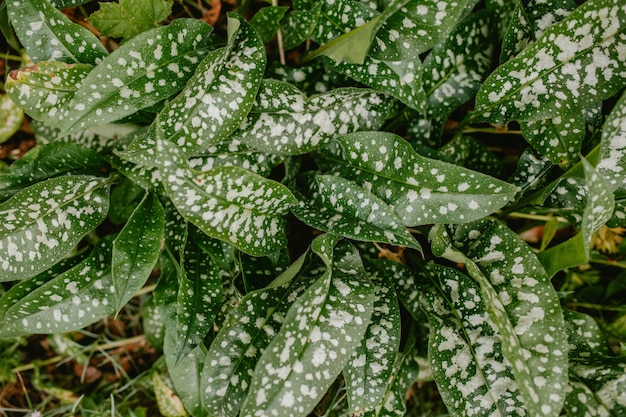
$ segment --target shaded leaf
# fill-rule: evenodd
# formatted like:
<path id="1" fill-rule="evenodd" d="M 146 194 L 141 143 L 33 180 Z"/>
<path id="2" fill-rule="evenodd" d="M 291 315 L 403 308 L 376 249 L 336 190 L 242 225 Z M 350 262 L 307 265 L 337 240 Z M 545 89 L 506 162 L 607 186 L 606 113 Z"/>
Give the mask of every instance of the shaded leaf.
<path id="1" fill-rule="evenodd" d="M 604 178 L 607 184 L 613 191 L 626 188 L 626 101 L 626 94 L 622 94 L 622 97 L 618 101 L 606 120 L 603 128 L 600 155 L 600 159 L 596 167 L 596 171 Z"/>
<path id="2" fill-rule="evenodd" d="M 521 124 L 523 135 L 527 142 L 537 150 L 541 154 L 549 159 L 553 164 L 557 164 L 565 168 L 570 166 L 578 161 L 582 145 L 586 135 L 586 126 L 583 114 L 580 112 L 567 116 L 557 116 L 550 119 L 541 119 Z"/>
<path id="3" fill-rule="evenodd" d="M 439 152 L 449 157 L 457 165 L 463 166 L 467 168 L 499 178 L 503 177 L 504 171 L 502 161 L 485 145 L 472 137 L 464 135 L 457 135 L 450 141 L 440 148 Z"/>
<path id="4" fill-rule="evenodd" d="M 527 193 L 547 184 L 550 179 L 548 175 L 552 172 L 553 165 L 551 161 L 543 155 L 539 154 L 531 148 L 523 152 L 518 161 L 516 170 L 510 178 L 508 182 L 518 187 L 518 191 L 516 196 L 516 200 Z"/>
<path id="5" fill-rule="evenodd" d="M 295 48 L 304 42 L 308 38 L 310 37 L 315 27 L 316 21 L 316 11 L 300 10 L 293 10 L 285 16 L 285 18 L 279 23 L 283 34 L 283 44 L 285 49 L 287 50 Z M 317 4 L 320 8 L 323 3 L 321 2 Z"/>
<path id="6" fill-rule="evenodd" d="M 2 94 L 0 97 L 0 144 L 11 138 L 13 134 L 20 130 L 24 116 L 24 111 L 13 102 L 9 96 Z"/>
<path id="7" fill-rule="evenodd" d="M 109 3 L 99 2 L 100 9 L 89 16 L 88 20 L 100 31 L 103 36 L 128 39 L 147 30 L 157 27 L 159 23 L 166 19 L 171 12 L 173 0 L 153 0 L 149 1 L 141 0 L 119 0 L 119 3 Z"/>
<path id="8" fill-rule="evenodd" d="M 257 31 L 263 43 L 267 43 L 271 41 L 276 33 L 280 30 L 280 22 L 289 8 L 280 6 L 268 6 L 261 9 L 254 15 L 250 21 L 250 25 Z"/>

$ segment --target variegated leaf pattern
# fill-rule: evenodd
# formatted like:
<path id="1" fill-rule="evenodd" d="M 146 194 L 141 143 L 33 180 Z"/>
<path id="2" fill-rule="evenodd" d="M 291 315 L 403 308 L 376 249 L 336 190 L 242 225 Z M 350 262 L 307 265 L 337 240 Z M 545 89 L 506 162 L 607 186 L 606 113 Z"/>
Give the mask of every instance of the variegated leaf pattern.
<path id="1" fill-rule="evenodd" d="M 554 164 L 558 164 L 565 168 L 569 167 L 578 161 L 582 145 L 586 135 L 586 124 L 582 112 L 578 112 L 567 116 L 558 116 L 548 119 L 542 119 L 521 124 L 524 137 L 528 143 Z"/>
<path id="2" fill-rule="evenodd" d="M 602 134 L 600 159 L 596 167 L 596 171 L 604 178 L 611 190 L 626 189 L 626 94 L 622 94 L 622 96 L 618 101 L 605 122 Z"/>

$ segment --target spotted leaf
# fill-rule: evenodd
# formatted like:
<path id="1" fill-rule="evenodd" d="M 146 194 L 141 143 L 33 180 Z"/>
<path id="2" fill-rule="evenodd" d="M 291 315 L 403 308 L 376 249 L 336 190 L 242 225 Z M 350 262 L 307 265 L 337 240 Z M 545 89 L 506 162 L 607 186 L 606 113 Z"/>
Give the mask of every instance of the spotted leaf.
<path id="1" fill-rule="evenodd" d="M 192 76 L 197 65 L 210 47 L 207 38 L 213 28 L 197 19 L 176 19 L 170 25 L 153 29 L 136 36 L 122 45 L 107 57 L 89 73 L 62 114 L 57 115 L 64 135 L 121 119 L 143 109 L 168 98 L 182 88 Z"/>
<path id="2" fill-rule="evenodd" d="M 514 187 L 500 180 L 455 165 L 424 157 L 415 152 L 409 143 L 394 134 L 382 132 L 358 132 L 339 137 L 328 146 L 321 151 L 322 159 L 320 163 L 363 187 L 389 204 L 406 226 L 435 223 L 464 223 L 484 217 L 506 204 L 516 191 Z"/>
<path id="3" fill-rule="evenodd" d="M 203 367 L 206 361 L 206 348 L 202 345 L 196 347 L 177 363 L 175 361 L 178 352 L 176 352 L 176 337 L 166 338 L 164 349 L 164 355 L 166 359 L 166 363 L 172 385 L 179 396 L 183 406 L 193 417 L 209 417 L 206 407 L 202 400 L 201 385 L 201 378 Z"/>
<path id="4" fill-rule="evenodd" d="M 58 9 L 63 9 L 67 8 L 81 5 L 87 3 L 92 0 L 49 0 L 52 5 Z"/>
<path id="5" fill-rule="evenodd" d="M 164 233 L 164 216 L 163 209 L 157 197 L 148 193 L 136 208 L 123 228 L 113 242 L 112 267 L 112 278 L 115 291 L 115 304 L 116 312 L 120 311 L 123 307 L 147 281 L 159 257 Z"/>
<path id="6" fill-rule="evenodd" d="M 309 176 L 302 179 L 297 197 L 300 203 L 292 208 L 292 212 L 303 222 L 317 229 L 333 233 L 357 240 L 388 243 L 393 245 L 411 247 L 421 251 L 420 245 L 405 228 L 401 220 L 383 200 L 353 182 L 337 176 L 322 175 L 314 177 Z"/>
<path id="7" fill-rule="evenodd" d="M 518 161 L 516 170 L 509 179 L 510 183 L 518 187 L 517 199 L 527 193 L 547 184 L 550 179 L 549 175 L 553 167 L 552 161 L 530 148 L 523 152 Z"/>
<path id="8" fill-rule="evenodd" d="M 158 372 L 153 372 L 151 378 L 152 383 L 157 404 L 160 413 L 165 417 L 189 417 L 183 405 L 181 400 L 167 384 L 163 381 Z"/>
<path id="9" fill-rule="evenodd" d="M 0 97 L 0 144 L 11 138 L 21 128 L 24 117 L 24 113 L 23 109 L 15 104 L 10 97 L 3 93 Z"/>
<path id="10" fill-rule="evenodd" d="M 47 145 L 41 145 L 32 149 L 21 158 L 14 162 L 7 171 L 0 174 L 0 201 L 4 201 L 21 190 L 44 180 L 54 177 L 65 175 L 78 175 L 96 172 L 104 167 L 104 161 L 94 152 L 79 145 L 68 143 L 55 143 Z"/>
<path id="11" fill-rule="evenodd" d="M 111 3 L 99 2 L 100 9 L 89 16 L 88 21 L 94 25 L 101 33 L 102 36 L 128 39 L 136 35 L 155 27 L 169 16 L 171 12 L 173 0 L 153 0 L 148 2 L 140 0 L 120 0 L 119 3 Z"/>
<path id="12" fill-rule="evenodd" d="M 392 275 L 386 273 L 385 269 L 371 268 L 367 265 L 366 270 L 374 286 L 374 301 L 371 321 L 361 342 L 343 370 L 350 410 L 354 413 L 362 413 L 373 410 L 384 401 L 397 359 L 400 342 L 400 311 L 392 280 Z"/>
<path id="13" fill-rule="evenodd" d="M 3 338 L 35 333 L 63 333 L 80 329 L 110 315 L 115 312 L 113 283 L 111 277 L 112 239 L 107 238 L 100 241 L 87 259 L 65 272 L 42 284 L 38 276 L 18 284 L 11 290 L 24 293 L 21 299 L 14 301 L 12 305 L 5 313 L 1 333 Z M 20 287 L 32 288 L 31 292 L 25 293 Z"/>
<path id="14" fill-rule="evenodd" d="M 567 382 L 567 344 L 562 313 L 557 295 L 545 270 L 529 246 L 507 227 L 494 220 L 482 220 L 470 224 L 457 226 L 449 232 L 437 224 L 431 233 L 433 253 L 451 260 L 465 263 L 468 272 L 480 285 L 480 296 L 490 317 L 502 339 L 502 353 L 511 365 L 512 372 L 517 383 L 528 415 L 541 415 L 558 416 L 563 404 Z"/>
<path id="15" fill-rule="evenodd" d="M 69 104 L 80 86 L 93 67 L 87 64 L 69 64 L 61 62 L 40 62 L 39 64 L 19 70 L 12 71 L 7 79 L 5 86 L 7 93 L 15 103 L 22 107 L 28 115 L 37 120 L 43 121 L 53 126 L 60 126 L 62 119 L 66 117 L 69 110 Z"/>
<path id="16" fill-rule="evenodd" d="M 280 23 L 289 7 L 273 6 L 268 6 L 261 9 L 254 15 L 250 22 L 251 26 L 255 29 L 264 43 L 269 43 L 280 29 Z"/>
<path id="17" fill-rule="evenodd" d="M 243 405 L 240 416 L 258 415 L 306 416 L 313 409 L 348 361 L 364 336 L 372 314 L 374 289 L 364 270 L 358 253 L 354 247 L 344 242 L 336 247 L 331 264 L 326 265 L 332 272 L 319 278 L 296 300 L 287 313 L 281 328 L 261 356 L 251 381 L 250 392 Z"/>
<path id="18" fill-rule="evenodd" d="M 502 65 L 488 77 L 478 93 L 476 100 L 476 114 L 469 119 L 481 118 L 496 123 L 506 123 L 511 120 L 530 121 L 574 112 L 610 97 L 626 85 L 626 62 L 623 51 L 626 47 L 626 5 L 618 5 L 614 0 L 588 0 L 562 21 L 548 28 L 538 40 L 526 48 L 514 59 Z"/>
<path id="19" fill-rule="evenodd" d="M 31 277 L 55 264 L 64 256 L 89 232 L 101 223 L 105 218 L 108 208 L 110 179 L 88 176 L 63 176 L 42 181 L 22 190 L 0 205 L 0 216 L 3 220 L 3 226 L 0 230 L 0 281 L 8 281 Z"/>
<path id="20" fill-rule="evenodd" d="M 259 93 L 250 113 L 239 130 L 234 133 L 234 138 L 252 147 L 267 153 L 273 153 L 283 155 L 297 155 L 307 153 L 319 148 L 336 136 L 358 130 L 379 128 L 387 118 L 392 108 L 392 103 L 387 95 L 368 89 L 346 88 L 333 90 L 327 93 L 307 98 L 296 88 L 290 84 L 274 80 L 263 80 Z"/>
<path id="21" fill-rule="evenodd" d="M 429 343 L 429 359 L 434 378 L 448 410 L 452 416 L 481 415 L 479 416 L 506 415 L 527 416 L 527 412 L 522 402 L 520 393 L 510 365 L 503 354 L 503 338 L 486 309 L 479 286 L 467 276 L 456 270 L 436 264 L 428 264 L 427 275 L 431 281 L 421 300 L 431 328 Z"/>
<path id="22" fill-rule="evenodd" d="M 504 175 L 504 170 L 502 162 L 486 145 L 470 136 L 462 135 L 456 135 L 453 139 L 440 148 L 439 152 L 444 155 L 449 157 L 451 161 L 458 165 L 483 173 L 491 175 L 500 178 Z"/>
<path id="23" fill-rule="evenodd" d="M 108 53 L 97 37 L 88 30 L 80 25 L 69 20 L 64 14 L 59 11 L 47 0 L 8 0 L 6 2 L 9 17 L 13 27 L 20 41 L 27 51 L 30 57 L 34 62 L 47 61 L 62 61 L 70 63 L 96 64 L 100 62 Z"/>
<path id="24" fill-rule="evenodd" d="M 601 139 L 601 151 L 600 160 L 596 167 L 597 172 L 604 178 L 607 184 L 613 191 L 626 188 L 626 93 L 622 95 L 605 122 Z"/>
<path id="25" fill-rule="evenodd" d="M 280 21 L 280 27 L 283 34 L 283 45 L 286 50 L 295 48 L 302 44 L 308 38 L 309 38 L 315 27 L 316 23 L 316 18 L 317 12 L 309 10 L 292 10 Z M 323 2 L 318 3 L 318 7 L 322 7 Z"/>
<path id="26" fill-rule="evenodd" d="M 247 253 L 258 256 L 277 251 L 286 244 L 283 215 L 296 200 L 286 187 L 279 183 L 269 180 L 238 167 L 219 167 L 207 172 L 197 173 L 188 168 L 186 161 L 176 146 L 164 140 L 158 140 L 157 149 L 161 164 L 159 168 L 164 187 L 175 206 L 186 220 L 194 224 L 209 236 L 228 242 Z"/>

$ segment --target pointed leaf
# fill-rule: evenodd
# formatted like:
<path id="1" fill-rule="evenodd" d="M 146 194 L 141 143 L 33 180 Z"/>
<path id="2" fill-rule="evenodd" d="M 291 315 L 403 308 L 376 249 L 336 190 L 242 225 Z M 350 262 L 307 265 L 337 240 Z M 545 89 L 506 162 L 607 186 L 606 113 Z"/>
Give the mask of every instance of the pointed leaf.
<path id="1" fill-rule="evenodd" d="M 626 187 L 626 94 L 622 94 L 612 111 L 605 121 L 602 133 L 601 152 L 600 160 L 596 167 L 597 172 L 604 178 L 611 190 L 622 189 Z"/>
<path id="2" fill-rule="evenodd" d="M 464 223 L 484 217 L 505 205 L 515 192 L 515 187 L 496 179 L 455 165 L 424 157 L 416 153 L 409 143 L 394 134 L 382 132 L 359 132 L 339 137 L 320 152 L 324 159 L 323 164 L 332 168 L 342 176 L 356 182 L 391 205 L 406 226 L 435 223 Z"/>
<path id="3" fill-rule="evenodd" d="M 386 120 L 392 108 L 392 101 L 385 95 L 370 89 L 345 88 L 333 90 L 324 94 L 305 98 L 299 90 L 290 84 L 273 80 L 263 80 L 255 104 L 240 129 L 234 133 L 234 137 L 252 147 L 268 153 L 284 155 L 296 155 L 308 153 L 319 148 L 336 136 L 358 130 L 378 129 Z"/>
<path id="4" fill-rule="evenodd" d="M 285 18 L 279 23 L 283 34 L 283 45 L 286 50 L 292 49 L 297 47 L 310 37 L 315 27 L 317 11 L 301 10 L 293 10 L 285 16 Z M 317 4 L 320 6 L 324 3 L 321 2 Z"/>
<path id="5" fill-rule="evenodd" d="M 113 242 L 112 267 L 112 278 L 115 291 L 115 308 L 118 313 L 123 307 L 147 281 L 159 257 L 164 233 L 164 215 L 162 206 L 156 197 L 147 193 L 143 200 L 137 207 L 124 227 Z"/>
<path id="6" fill-rule="evenodd" d="M 190 222 L 194 224 L 208 235 L 230 243 L 248 254 L 260 256 L 279 250 L 286 244 L 283 215 L 296 200 L 286 187 L 279 183 L 264 178 L 238 167 L 219 167 L 207 172 L 195 173 L 186 167 L 186 162 L 177 147 L 169 142 L 158 140 L 157 149 L 161 164 L 159 168 L 165 189 L 179 212 Z"/>
<path id="7" fill-rule="evenodd" d="M 143 32 L 156 27 L 170 15 L 172 6 L 173 0 L 153 0 L 149 1 L 141 0 L 120 0 L 119 3 L 108 3 L 100 2 L 100 9 L 89 16 L 88 20 L 100 31 L 102 36 L 128 39 Z"/>
<path id="8" fill-rule="evenodd" d="M 20 41 L 27 51 L 33 62 L 48 61 L 62 61 L 70 63 L 76 63 L 95 64 L 101 61 L 108 53 L 97 37 L 87 29 L 78 24 L 71 21 L 46 0 L 6 0 L 6 5 L 11 22 Z"/>
<path id="9" fill-rule="evenodd" d="M 279 6 L 268 6 L 261 9 L 254 15 L 250 21 L 250 25 L 255 29 L 264 43 L 269 43 L 280 29 L 280 23 L 289 7 Z"/>
<path id="10" fill-rule="evenodd" d="M 108 208 L 110 179 L 87 176 L 63 176 L 43 181 L 22 190 L 0 205 L 0 216 L 3 220 L 3 226 L 0 230 L 0 281 L 16 280 L 33 276 L 55 264 L 64 256 L 80 241 L 82 237 L 99 225 L 105 218 Z"/>
<path id="11" fill-rule="evenodd" d="M 353 182 L 337 176 L 322 175 L 302 179 L 302 186 L 298 189 L 303 193 L 297 196 L 300 202 L 292 208 L 292 212 L 303 222 L 317 229 L 333 233 L 357 240 L 388 243 L 398 246 L 407 246 L 421 251 L 420 245 L 405 228 L 401 220 L 385 202 L 373 194 Z"/>
<path id="12" fill-rule="evenodd" d="M 483 118 L 495 123 L 506 123 L 511 120 L 530 121 L 574 112 L 610 97 L 626 85 L 626 78 L 620 75 L 626 71 L 626 62 L 622 52 L 626 46 L 626 5 L 618 5 L 612 0 L 588 0 L 565 19 L 547 29 L 539 39 L 528 47 L 514 59 L 501 66 L 489 76 L 478 93 L 476 100 L 476 114 L 471 118 Z"/>

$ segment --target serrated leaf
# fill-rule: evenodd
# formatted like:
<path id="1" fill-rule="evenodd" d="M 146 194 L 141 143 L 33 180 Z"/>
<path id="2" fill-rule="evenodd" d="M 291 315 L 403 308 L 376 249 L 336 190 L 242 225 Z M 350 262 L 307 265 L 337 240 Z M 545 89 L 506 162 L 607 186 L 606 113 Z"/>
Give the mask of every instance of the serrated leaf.
<path id="1" fill-rule="evenodd" d="M 280 23 L 289 7 L 279 6 L 268 6 L 261 9 L 254 15 L 250 21 L 250 25 L 257 31 L 263 43 L 267 43 L 271 41 L 275 35 L 280 29 Z"/>
<path id="2" fill-rule="evenodd" d="M 159 257 L 164 233 L 164 213 L 158 198 L 150 194 L 146 194 L 133 213 L 127 223 L 115 239 L 113 243 L 112 268 L 112 278 L 115 291 L 115 308 L 118 313 L 123 307 L 147 281 Z"/>
<path id="3" fill-rule="evenodd" d="M 283 215 L 296 200 L 286 187 L 279 183 L 269 180 L 238 167 L 219 167 L 207 172 L 196 173 L 187 168 L 186 161 L 175 146 L 169 142 L 157 139 L 157 153 L 160 159 L 159 169 L 166 191 L 179 212 L 190 222 L 194 224 L 209 236 L 228 242 L 250 255 L 262 256 L 280 249 L 286 244 Z"/>
<path id="4" fill-rule="evenodd" d="M 586 135 L 586 126 L 583 114 L 580 112 L 565 116 L 558 116 L 548 119 L 541 119 L 529 122 L 521 123 L 522 133 L 527 142 L 532 146 L 540 153 L 549 159 L 552 163 L 560 165 L 565 169 L 578 161 L 582 145 Z"/>
<path id="5" fill-rule="evenodd" d="M 441 226 L 437 225 L 431 232 L 433 253 L 451 260 L 465 263 L 468 272 L 480 285 L 482 299 L 491 319 L 502 337 L 502 352 L 510 364 L 528 414 L 558 416 L 563 404 L 567 382 L 567 344 L 562 313 L 557 295 L 550 282 L 548 275 L 529 246 L 507 227 L 494 220 L 481 220 L 471 224 L 458 226 L 449 233 Z"/>
<path id="6" fill-rule="evenodd" d="M 475 13 L 458 24 L 446 38 L 443 42 L 434 47 L 424 61 L 423 78 L 423 87 L 428 98 L 428 105 L 426 115 L 429 118 L 441 117 L 442 114 L 446 115 L 472 98 L 476 93 L 491 67 L 494 46 L 493 41 L 492 20 L 487 13 Z"/>
<path id="7" fill-rule="evenodd" d="M 13 291 L 22 292 L 21 287 L 33 288 L 33 282 L 40 284 L 14 303 L 5 313 L 2 329 L 2 337 L 11 337 L 35 333 L 63 333 L 80 329 L 101 319 L 115 312 L 111 267 L 112 239 L 106 238 L 99 242 L 87 259 L 65 272 L 42 284 L 37 276 L 15 286 Z"/>
<path id="8" fill-rule="evenodd" d="M 318 149 L 337 135 L 359 130 L 377 129 L 385 122 L 393 106 L 390 99 L 384 94 L 368 89 L 346 88 L 338 89 L 306 99 L 299 90 L 292 85 L 274 80 L 264 80 L 261 84 L 258 96 L 250 113 L 240 128 L 233 136 L 237 139 L 252 147 L 268 153 L 283 155 L 299 155 Z"/>
<path id="9" fill-rule="evenodd" d="M 580 232 L 572 238 L 560 244 L 539 253 L 538 256 L 549 276 L 553 275 L 564 268 L 576 266 L 587 262 L 589 258 L 589 243 L 594 232 L 607 222 L 611 218 L 615 204 L 615 199 L 610 187 L 604 179 L 591 165 L 584 157 L 581 162 L 584 168 L 585 182 L 586 187 L 582 188 L 587 194 L 585 203 L 580 222 Z M 559 194 L 561 190 L 557 187 L 555 193 Z"/>
<path id="10" fill-rule="evenodd" d="M 400 319 L 400 311 L 391 276 L 380 270 L 366 267 L 367 272 L 374 286 L 374 299 L 373 310 L 370 323 L 361 342 L 343 370 L 344 377 L 346 381 L 346 391 L 351 412 L 360 414 L 374 409 L 383 402 L 387 393 L 389 381 L 393 374 L 399 348 L 401 324 Z"/>
<path id="11" fill-rule="evenodd" d="M 41 145 L 34 148 L 12 164 L 8 170 L 0 174 L 0 201 L 4 201 L 21 190 L 47 179 L 64 175 L 72 175 L 91 174 L 97 172 L 105 166 L 104 161 L 94 152 L 79 145 L 68 143 L 54 143 L 49 145 Z"/>
<path id="12" fill-rule="evenodd" d="M 128 39 L 147 30 L 157 27 L 159 23 L 166 19 L 171 12 L 173 0 L 119 0 L 119 3 L 107 3 L 99 2 L 100 9 L 89 16 L 88 20 L 99 30 L 103 36 Z"/>
<path id="13" fill-rule="evenodd" d="M 497 332 L 497 326 L 488 313 L 478 285 L 468 277 L 456 270 L 436 264 L 427 264 L 427 274 L 432 283 L 424 292 L 421 300 L 431 327 L 429 342 L 429 360 L 433 374 L 443 400 L 452 416 L 478 415 L 482 416 L 503 415 L 529 416 L 523 404 L 516 380 L 509 364 L 503 354 L 503 336 Z M 559 408 L 557 414 L 548 412 L 541 415 L 558 415 Z"/>
<path id="14" fill-rule="evenodd" d="M 108 192 L 111 181 L 106 178 L 87 176 L 63 176 L 43 181 L 22 190 L 0 205 L 0 216 L 3 220 L 3 226 L 0 232 L 0 281 L 8 281 L 31 277 L 55 264 L 77 244 L 81 238 L 101 223 L 107 215 L 109 197 Z"/>
<path id="15" fill-rule="evenodd" d="M 15 104 L 9 96 L 2 94 L 0 97 L 0 144 L 8 140 L 22 127 L 22 123 L 24 116 L 24 110 Z"/>
<path id="16" fill-rule="evenodd" d="M 600 159 L 596 167 L 596 171 L 604 178 L 607 184 L 613 191 L 626 188 L 626 94 L 622 94 L 622 97 L 618 101 L 604 123 L 601 139 Z"/>
<path id="17" fill-rule="evenodd" d="M 47 0 L 7 0 L 6 3 L 9 16 L 13 27 L 20 41 L 34 62 L 47 61 L 62 61 L 71 63 L 98 64 L 108 53 L 97 37 L 87 29 L 69 20 L 64 14 L 59 11 Z"/>
<path id="18" fill-rule="evenodd" d="M 30 116 L 34 119 L 48 123 L 53 126 L 59 126 L 62 121 L 69 116 L 68 106 L 78 89 L 93 67 L 87 64 L 69 64 L 61 62 L 40 62 L 36 65 L 13 71 L 9 74 L 5 86 L 8 96 Z"/>
<path id="19" fill-rule="evenodd" d="M 183 87 L 192 76 L 197 65 L 210 47 L 207 38 L 212 30 L 211 26 L 196 19 L 176 19 L 170 25 L 153 29 L 136 36 L 122 45 L 107 57 L 89 73 L 67 107 L 68 115 L 59 125 L 62 129 L 64 135 L 88 128 L 119 120 L 140 110 L 168 98 Z"/>
<path id="20" fill-rule="evenodd" d="M 334 251 L 332 263 L 327 263 L 327 268 L 332 269 L 332 273 L 321 277 L 306 290 L 289 309 L 280 330 L 263 353 L 251 381 L 250 392 L 243 405 L 240 415 L 247 416 L 256 414 L 294 416 L 306 416 L 322 397 L 349 359 L 361 340 L 367 328 L 373 307 L 373 286 L 367 277 L 356 249 L 347 243 L 340 243 Z"/>
<path id="21" fill-rule="evenodd" d="M 298 188 L 299 192 L 296 196 L 300 202 L 292 208 L 292 213 L 303 222 L 317 229 L 336 234 L 357 240 L 388 243 L 393 245 L 410 247 L 421 251 L 420 245 L 405 228 L 402 221 L 384 201 L 367 190 L 350 181 L 338 176 L 320 175 L 313 177 L 303 177 Z"/>
<path id="22" fill-rule="evenodd" d="M 626 78 L 619 74 L 626 72 L 626 66 L 622 51 L 626 44 L 626 5 L 617 5 L 613 0 L 588 0 L 562 21 L 548 28 L 539 39 L 524 50 L 514 59 L 502 65 L 487 78 L 477 95 L 475 113 L 470 119 L 483 118 L 491 122 L 504 124 L 511 120 L 530 121 L 575 112 L 608 98 L 626 85 Z"/>
<path id="23" fill-rule="evenodd" d="M 500 180 L 455 165 L 424 157 L 416 153 L 409 143 L 394 134 L 382 132 L 359 132 L 339 137 L 320 152 L 324 166 L 328 166 L 345 178 L 352 180 L 388 203 L 402 220 L 405 226 L 435 223 L 464 223 L 481 218 L 504 206 L 515 193 L 514 187 Z"/>

